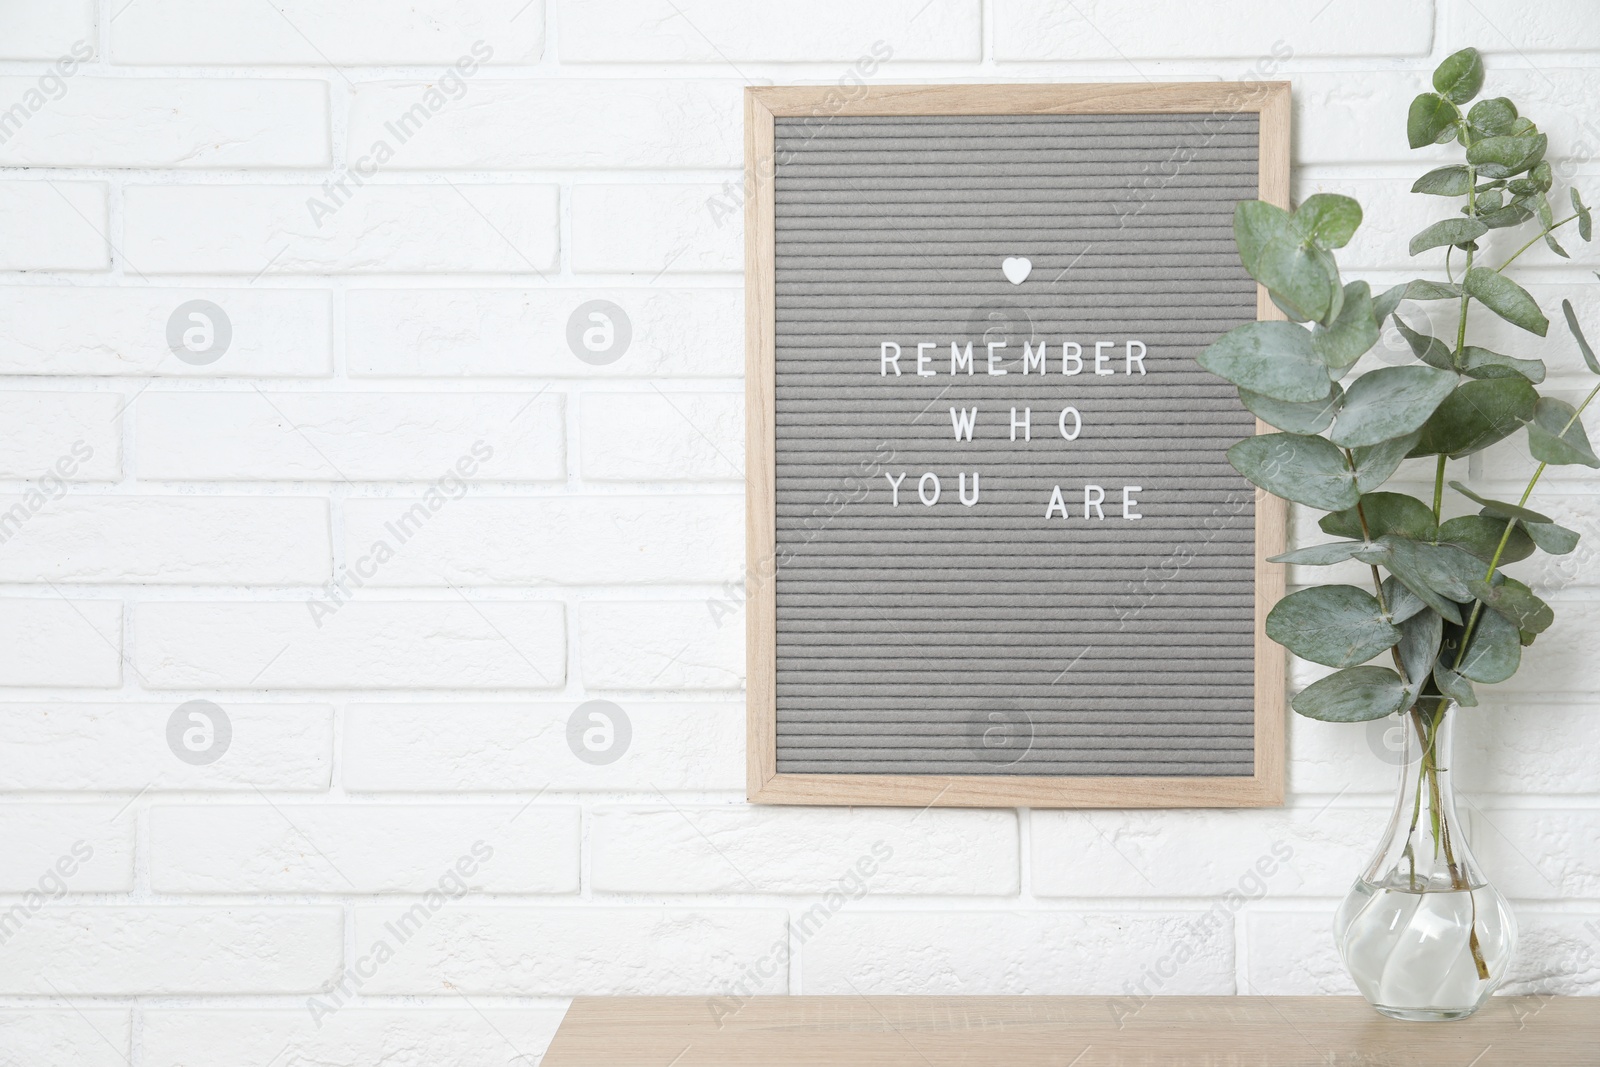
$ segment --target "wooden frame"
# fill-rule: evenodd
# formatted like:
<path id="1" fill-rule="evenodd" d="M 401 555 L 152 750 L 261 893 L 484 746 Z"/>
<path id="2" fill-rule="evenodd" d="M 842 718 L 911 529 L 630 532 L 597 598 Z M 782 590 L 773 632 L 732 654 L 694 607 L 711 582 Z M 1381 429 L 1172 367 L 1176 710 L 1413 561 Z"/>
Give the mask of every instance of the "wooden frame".
<path id="1" fill-rule="evenodd" d="M 1260 113 L 1259 199 L 1289 207 L 1290 89 L 1289 82 L 1213 83 L 881 86 L 854 89 L 850 94 L 831 86 L 746 88 L 746 215 L 747 711 L 747 788 L 752 803 L 827 805 L 1106 807 L 1236 807 L 1281 805 L 1284 785 L 1285 652 L 1265 636 L 1264 617 L 1284 592 L 1284 567 L 1265 561 L 1286 547 L 1287 504 L 1258 490 L 1255 498 L 1256 558 L 1254 775 L 1247 777 L 1063 777 L 980 775 L 861 775 L 779 774 L 776 767 L 775 424 L 775 117 L 1117 113 Z M 1258 287 L 1258 319 L 1283 319 L 1262 288 Z"/>

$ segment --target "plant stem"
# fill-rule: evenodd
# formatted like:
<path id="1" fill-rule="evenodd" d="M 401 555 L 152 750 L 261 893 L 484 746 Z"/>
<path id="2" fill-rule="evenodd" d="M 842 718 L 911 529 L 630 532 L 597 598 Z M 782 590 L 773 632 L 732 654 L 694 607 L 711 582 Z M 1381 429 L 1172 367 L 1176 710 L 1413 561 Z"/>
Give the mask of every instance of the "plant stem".
<path id="1" fill-rule="evenodd" d="M 1578 218 L 1577 213 L 1555 223 L 1532 238 L 1502 263 L 1493 269 L 1497 273 L 1501 272 L 1521 255 L 1541 239 L 1568 223 Z"/>
<path id="2" fill-rule="evenodd" d="M 1442 500 L 1447 457 L 1444 453 L 1437 455 L 1436 478 L 1434 489 L 1433 510 L 1436 528 L 1442 521 Z"/>

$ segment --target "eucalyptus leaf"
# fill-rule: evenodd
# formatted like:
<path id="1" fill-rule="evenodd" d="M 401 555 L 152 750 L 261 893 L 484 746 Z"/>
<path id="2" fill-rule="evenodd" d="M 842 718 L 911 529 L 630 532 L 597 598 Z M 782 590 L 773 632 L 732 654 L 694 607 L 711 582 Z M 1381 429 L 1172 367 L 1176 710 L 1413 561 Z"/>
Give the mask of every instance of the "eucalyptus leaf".
<path id="1" fill-rule="evenodd" d="M 1481 99 L 1467 112 L 1467 120 L 1482 136 L 1494 136 L 1508 132 L 1512 124 L 1518 118 L 1518 112 L 1513 102 L 1504 97 Z"/>
<path id="2" fill-rule="evenodd" d="M 1523 359 L 1503 355 L 1475 346 L 1465 346 L 1461 352 L 1460 367 L 1462 373 L 1476 379 L 1521 377 L 1535 384 L 1543 382 L 1546 376 L 1546 369 L 1543 361 Z"/>
<path id="3" fill-rule="evenodd" d="M 1384 484 L 1411 452 L 1420 438 L 1420 432 L 1400 437 L 1371 446 L 1354 448 L 1352 452 L 1355 465 L 1355 483 L 1359 492 L 1370 492 Z"/>
<path id="4" fill-rule="evenodd" d="M 1373 315 L 1375 322 L 1380 325 L 1393 314 L 1401 301 L 1405 298 L 1410 283 L 1394 286 L 1373 298 Z"/>
<path id="5" fill-rule="evenodd" d="M 1488 515 L 1470 515 L 1449 519 L 1440 525 L 1435 539 L 1441 544 L 1451 544 L 1486 563 L 1500 553 L 1499 563 L 1508 564 L 1525 559 L 1533 553 L 1536 545 L 1521 523 L 1514 526 L 1508 538 L 1505 532 L 1510 520 Z M 1505 548 L 1500 548 L 1503 539 Z"/>
<path id="6" fill-rule="evenodd" d="M 1401 625 L 1401 637 L 1398 647 L 1399 657 L 1407 679 L 1413 689 L 1419 691 L 1431 672 L 1438 654 L 1443 633 L 1444 620 L 1433 611 L 1425 611 L 1414 616 Z"/>
<path id="7" fill-rule="evenodd" d="M 1545 632 L 1554 621 L 1554 611 L 1525 584 L 1505 576 L 1496 576 L 1502 579 L 1495 585 L 1482 580 L 1472 583 L 1471 588 L 1474 596 L 1514 625 L 1517 630 L 1535 634 Z"/>
<path id="8" fill-rule="evenodd" d="M 1344 390 L 1338 383 L 1333 383 L 1331 395 L 1322 401 L 1303 403 L 1294 403 L 1275 399 L 1240 388 L 1239 395 L 1244 406 L 1259 418 L 1278 429 L 1297 434 L 1317 434 L 1331 425 L 1335 414 L 1343 402 Z"/>
<path id="9" fill-rule="evenodd" d="M 1477 216 L 1478 220 L 1491 230 L 1520 225 L 1533 217 L 1534 212 L 1521 201 L 1515 201 L 1502 207 Z"/>
<path id="10" fill-rule="evenodd" d="M 1435 535 L 1435 523 L 1433 513 L 1422 501 L 1402 493 L 1380 491 L 1364 493 L 1358 501 L 1360 513 L 1353 507 L 1326 515 L 1319 521 L 1319 527 L 1328 534 L 1366 541 L 1369 535 L 1374 540 L 1392 532 L 1416 540 L 1431 540 Z M 1361 514 L 1366 517 L 1366 530 L 1362 529 Z"/>
<path id="11" fill-rule="evenodd" d="M 1520 663 L 1521 647 L 1520 633 L 1517 626 L 1495 611 L 1480 611 L 1464 655 L 1450 667 L 1469 680 L 1487 684 L 1497 683 L 1513 677 Z"/>
<path id="12" fill-rule="evenodd" d="M 1342 370 L 1352 365 L 1378 342 L 1380 333 L 1375 317 L 1368 282 L 1356 281 L 1344 287 L 1344 297 L 1338 316 L 1330 326 L 1314 325 L 1312 332 L 1312 348 L 1325 364 L 1333 370 Z"/>
<path id="13" fill-rule="evenodd" d="M 1423 603 L 1446 619 L 1459 624 L 1461 617 L 1459 608 L 1455 601 L 1433 588 L 1429 571 L 1417 557 L 1412 543 L 1405 539 L 1385 535 L 1370 549 L 1363 549 L 1357 553 L 1357 558 L 1372 565 L 1380 565 L 1388 568 L 1395 579 Z"/>
<path id="14" fill-rule="evenodd" d="M 1256 264 L 1262 249 L 1270 242 L 1294 230 L 1291 214 L 1279 207 L 1261 200 L 1240 201 L 1236 206 L 1233 225 L 1235 241 L 1243 263 L 1252 277 L 1256 277 Z"/>
<path id="15" fill-rule="evenodd" d="M 1356 550 L 1363 548 L 1365 543 L 1358 541 L 1341 541 L 1303 547 L 1268 558 L 1268 562 L 1299 565 L 1320 566 L 1333 565 L 1354 558 Z"/>
<path id="16" fill-rule="evenodd" d="M 1524 329 L 1541 336 L 1546 336 L 1549 321 L 1530 294 L 1524 289 L 1500 273 L 1489 268 L 1475 267 L 1467 272 L 1464 283 L 1465 291 L 1501 317 Z"/>
<path id="17" fill-rule="evenodd" d="M 1359 496 L 1355 475 L 1348 467 L 1343 453 L 1334 445 L 1322 437 L 1284 433 L 1251 436 L 1236 443 L 1228 451 L 1229 461 L 1240 473 L 1255 485 L 1285 499 L 1327 511 L 1336 511 L 1352 506 Z"/>
<path id="18" fill-rule="evenodd" d="M 1433 677 L 1435 685 L 1443 695 L 1463 707 L 1478 707 L 1478 700 L 1470 682 L 1442 663 L 1435 663 Z"/>
<path id="19" fill-rule="evenodd" d="M 1319 402 L 1329 397 L 1332 384 L 1325 365 L 1313 349 L 1310 333 L 1300 326 L 1282 322 L 1251 322 L 1229 331 L 1206 349 L 1197 359 L 1202 367 L 1242 388 L 1274 399 L 1298 403 Z"/>
<path id="20" fill-rule="evenodd" d="M 1333 722 L 1359 722 L 1382 718 L 1402 710 L 1411 702 L 1414 692 L 1394 670 L 1373 666 L 1357 666 L 1342 670 L 1316 682 L 1295 696 L 1290 704 L 1295 711 L 1310 718 Z"/>
<path id="21" fill-rule="evenodd" d="M 1491 136 L 1475 142 L 1467 148 L 1467 162 L 1476 167 L 1479 176 L 1494 178 L 1510 177 L 1532 167 L 1541 160 L 1547 146 L 1547 137 L 1543 133 L 1530 136 L 1513 136 L 1507 135 Z"/>
<path id="22" fill-rule="evenodd" d="M 1401 638 L 1401 631 L 1386 619 L 1378 601 L 1370 594 L 1350 585 L 1326 585 L 1301 590 L 1280 599 L 1268 615 L 1265 626 L 1268 636 L 1301 658 L 1333 667 L 1347 667 L 1361 663 L 1394 646 Z"/>
<path id="23" fill-rule="evenodd" d="M 1452 354 L 1450 348 L 1440 339 L 1414 331 L 1397 313 L 1392 318 L 1401 334 L 1405 338 L 1415 355 L 1423 362 L 1434 367 L 1446 370 L 1453 369 Z"/>
<path id="24" fill-rule="evenodd" d="M 1453 134 L 1461 115 L 1456 105 L 1441 95 L 1434 93 L 1425 93 L 1415 97 L 1410 106 L 1407 119 L 1407 134 L 1409 146 L 1414 149 L 1441 142 Z"/>
<path id="25" fill-rule="evenodd" d="M 1468 381 L 1458 386 L 1439 406 L 1423 427 L 1418 442 L 1410 454 L 1415 456 L 1441 454 L 1456 458 L 1476 452 L 1510 435 L 1533 418 L 1538 395 L 1529 382 L 1519 377 Z"/>
<path id="26" fill-rule="evenodd" d="M 1576 532 L 1552 522 L 1522 522 L 1521 527 L 1541 550 L 1552 555 L 1564 555 L 1574 551 L 1580 539 L 1580 535 Z"/>
<path id="27" fill-rule="evenodd" d="M 1481 505 L 1484 514 L 1506 519 L 1516 519 L 1523 522 L 1549 524 L 1553 521 L 1547 516 L 1522 506 L 1481 496 L 1458 481 L 1453 480 L 1448 483 L 1451 488 L 1471 500 Z"/>
<path id="28" fill-rule="evenodd" d="M 1470 243 L 1487 233 L 1489 228 L 1475 218 L 1444 219 L 1427 227 L 1412 238 L 1409 247 L 1410 254 L 1414 256 L 1429 249 L 1451 245 L 1460 246 Z"/>
<path id="29" fill-rule="evenodd" d="M 1593 468 L 1600 468 L 1600 460 L 1594 453 L 1576 409 L 1566 402 L 1550 397 L 1541 397 L 1537 402 L 1534 420 L 1527 425 L 1529 449 L 1532 456 L 1543 463 L 1558 465 L 1580 464 Z"/>
<path id="30" fill-rule="evenodd" d="M 1456 374 L 1424 366 L 1380 368 L 1365 374 L 1350 385 L 1330 436 L 1334 443 L 1346 447 L 1369 446 L 1409 434 L 1421 428 L 1446 397 L 1456 389 Z"/>
<path id="31" fill-rule="evenodd" d="M 1463 165 L 1451 165 L 1437 168 L 1428 172 L 1418 179 L 1411 188 L 1411 192 L 1430 195 L 1447 196 L 1456 196 L 1465 195 L 1471 188 L 1471 179 L 1469 169 Z"/>
<path id="32" fill-rule="evenodd" d="M 1275 205 L 1258 200 L 1241 202 L 1235 207 L 1234 232 L 1241 259 L 1248 272 L 1271 292 L 1275 302 L 1297 321 L 1322 320 L 1333 306 L 1338 290 L 1337 269 L 1325 251 L 1312 245 L 1310 236 L 1292 215 Z"/>
<path id="33" fill-rule="evenodd" d="M 1397 624 L 1402 623 L 1427 609 L 1427 605 L 1408 588 L 1396 578 L 1392 576 L 1384 580 L 1381 587 L 1391 620 Z"/>
<path id="34" fill-rule="evenodd" d="M 1344 247 L 1362 222 L 1362 210 L 1358 202 L 1352 198 L 1337 194 L 1319 193 L 1311 196 L 1301 203 L 1294 214 L 1295 223 L 1319 248 L 1332 249 Z"/>
<path id="35" fill-rule="evenodd" d="M 1587 366 L 1592 372 L 1600 376 L 1600 362 L 1584 336 L 1569 299 L 1562 302 L 1563 311 L 1569 330 L 1573 335 Z"/>
<path id="36" fill-rule="evenodd" d="M 1507 184 L 1508 191 L 1519 197 L 1524 197 L 1548 192 L 1553 182 L 1553 173 L 1548 160 L 1542 160 L 1530 170 L 1525 177 L 1510 180 Z"/>
<path id="37" fill-rule="evenodd" d="M 1484 78 L 1484 67 L 1481 56 L 1475 48 L 1468 47 L 1452 54 L 1442 61 L 1433 74 L 1432 83 L 1437 92 L 1454 103 L 1461 104 L 1471 100 L 1481 89 Z"/>
<path id="38" fill-rule="evenodd" d="M 1404 295 L 1406 299 L 1424 301 L 1450 299 L 1459 299 L 1462 293 L 1461 286 L 1451 283 L 1443 283 L 1422 279 L 1416 279 L 1404 285 Z"/>
<path id="39" fill-rule="evenodd" d="M 1592 238 L 1592 216 L 1590 210 L 1584 203 L 1576 187 L 1571 187 L 1569 191 L 1570 199 L 1574 210 L 1577 215 L 1578 227 L 1581 239 L 1588 243 Z"/>
<path id="40" fill-rule="evenodd" d="M 1389 568 L 1411 586 L 1407 573 L 1423 581 L 1427 587 L 1453 602 L 1464 602 L 1473 599 L 1468 583 L 1482 576 L 1484 568 L 1481 562 L 1455 546 L 1411 540 L 1397 534 L 1387 534 L 1378 543 L 1387 547 Z M 1396 562 L 1406 569 L 1404 573 L 1396 566 Z"/>

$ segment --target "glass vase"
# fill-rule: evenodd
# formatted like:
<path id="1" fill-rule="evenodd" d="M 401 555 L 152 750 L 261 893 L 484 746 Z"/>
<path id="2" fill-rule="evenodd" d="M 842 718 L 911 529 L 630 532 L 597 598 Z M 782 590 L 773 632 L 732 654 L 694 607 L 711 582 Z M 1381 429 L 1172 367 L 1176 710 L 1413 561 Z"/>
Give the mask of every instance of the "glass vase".
<path id="1" fill-rule="evenodd" d="M 1504 980 L 1515 949 L 1516 923 L 1502 895 L 1487 881 L 1471 851 L 1455 806 L 1451 768 L 1455 708 L 1447 700 L 1425 699 L 1399 717 L 1405 737 L 1398 796 L 1386 832 L 1370 863 L 1353 885 L 1336 914 L 1334 932 L 1344 964 L 1363 996 L 1382 1014 L 1407 1021 L 1443 1021 L 1472 1015 Z"/>

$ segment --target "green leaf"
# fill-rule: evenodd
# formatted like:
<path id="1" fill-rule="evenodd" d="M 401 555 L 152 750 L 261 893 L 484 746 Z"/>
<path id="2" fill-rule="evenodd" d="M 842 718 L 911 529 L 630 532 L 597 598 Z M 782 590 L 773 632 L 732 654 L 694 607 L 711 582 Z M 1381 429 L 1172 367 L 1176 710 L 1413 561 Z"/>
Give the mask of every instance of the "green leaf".
<path id="1" fill-rule="evenodd" d="M 1530 383 L 1521 377 L 1468 381 L 1457 387 L 1439 406 L 1423 427 L 1419 441 L 1410 454 L 1414 456 L 1441 454 L 1456 458 L 1476 452 L 1510 435 L 1533 418 L 1538 395 Z"/>
<path id="2" fill-rule="evenodd" d="M 1550 397 L 1541 397 L 1537 402 L 1534 420 L 1527 425 L 1530 452 L 1533 458 L 1545 463 L 1557 465 L 1581 464 L 1593 468 L 1600 468 L 1600 460 L 1594 453 L 1576 409 L 1566 402 Z"/>
<path id="3" fill-rule="evenodd" d="M 1390 492 L 1368 492 L 1359 498 L 1360 511 L 1365 514 L 1370 537 L 1374 540 L 1393 532 L 1415 540 L 1431 540 L 1436 533 L 1433 512 L 1420 500 L 1405 494 Z M 1366 540 L 1368 534 L 1362 530 L 1360 516 L 1355 507 L 1325 515 L 1319 522 L 1319 527 L 1330 535 Z"/>
<path id="4" fill-rule="evenodd" d="M 1300 565 L 1321 566 L 1333 565 L 1354 558 L 1355 550 L 1365 547 L 1362 541 L 1343 541 L 1303 547 L 1268 558 L 1268 562 Z"/>
<path id="5" fill-rule="evenodd" d="M 1523 522 L 1549 524 L 1553 521 L 1547 516 L 1522 506 L 1481 496 L 1458 481 L 1448 482 L 1451 488 L 1482 506 L 1484 514 L 1506 519 L 1516 519 Z"/>
<path id="6" fill-rule="evenodd" d="M 1372 595 L 1350 585 L 1328 585 L 1301 590 L 1280 599 L 1268 615 L 1266 625 L 1267 635 L 1301 658 L 1333 667 L 1346 667 L 1361 663 L 1396 644 L 1401 638 L 1400 630 L 1386 619 L 1378 602 Z"/>
<path id="7" fill-rule="evenodd" d="M 1310 332 L 1297 325 L 1283 322 L 1251 322 L 1230 331 L 1207 348 L 1197 359 L 1202 367 L 1249 391 L 1276 399 L 1298 403 L 1318 402 L 1328 398 L 1332 385 L 1325 365 L 1313 349 Z"/>
<path id="8" fill-rule="evenodd" d="M 1355 464 L 1355 480 L 1357 489 L 1363 493 L 1375 490 L 1388 480 L 1413 448 L 1420 435 L 1416 433 L 1371 446 L 1354 448 L 1352 453 Z"/>
<path id="9" fill-rule="evenodd" d="M 1441 662 L 1434 665 L 1433 677 L 1436 686 L 1443 695 L 1463 707 L 1478 707 L 1478 700 L 1470 683 Z"/>
<path id="10" fill-rule="evenodd" d="M 1546 376 L 1546 369 L 1543 361 L 1521 359 L 1503 355 L 1475 346 L 1466 346 L 1461 353 L 1461 372 L 1474 379 L 1486 379 L 1520 377 L 1536 384 L 1543 382 Z"/>
<path id="11" fill-rule="evenodd" d="M 1475 48 L 1468 47 L 1450 55 L 1435 70 L 1432 80 L 1435 90 L 1454 103 L 1461 104 L 1471 100 L 1481 89 L 1484 78 L 1484 66 L 1480 55 Z"/>
<path id="12" fill-rule="evenodd" d="M 1492 516 L 1470 515 L 1446 520 L 1439 528 L 1435 539 L 1440 543 L 1453 545 L 1486 563 L 1493 559 L 1505 537 L 1505 549 L 1500 552 L 1499 563 L 1506 564 L 1517 562 L 1531 555 L 1535 547 L 1533 540 L 1520 523 L 1514 527 L 1510 536 L 1504 537 L 1509 520 Z"/>
<path id="13" fill-rule="evenodd" d="M 1442 637 L 1444 619 L 1430 610 L 1416 615 L 1401 625 L 1401 639 L 1398 646 L 1399 655 L 1406 677 L 1414 690 L 1420 690 L 1430 674 L 1439 650 Z"/>
<path id="14" fill-rule="evenodd" d="M 1451 165 L 1437 168 L 1426 173 L 1415 182 L 1410 191 L 1414 193 L 1443 196 L 1454 196 L 1465 195 L 1471 188 L 1471 179 L 1469 169 L 1463 165 Z"/>
<path id="15" fill-rule="evenodd" d="M 1514 675 L 1520 662 L 1521 648 L 1520 634 L 1517 626 L 1495 611 L 1482 611 L 1479 615 L 1464 656 L 1451 666 L 1460 674 L 1473 681 L 1488 684 L 1504 681 Z"/>
<path id="16" fill-rule="evenodd" d="M 1456 386 L 1457 377 L 1454 373 L 1423 366 L 1382 367 L 1363 375 L 1350 386 L 1330 437 L 1337 444 L 1344 447 L 1369 446 L 1413 433 L 1421 427 Z"/>
<path id="17" fill-rule="evenodd" d="M 1462 294 L 1461 286 L 1454 284 L 1440 283 L 1423 279 L 1416 279 L 1404 285 L 1404 298 L 1422 301 L 1450 299 L 1459 299 Z"/>
<path id="18" fill-rule="evenodd" d="M 1548 160 L 1542 160 L 1531 169 L 1525 177 L 1510 180 L 1507 184 L 1507 190 L 1517 197 L 1527 197 L 1548 192 L 1553 182 L 1553 172 Z"/>
<path id="19" fill-rule="evenodd" d="M 1406 339 L 1414 354 L 1426 364 L 1444 370 L 1453 369 L 1451 350 L 1445 343 L 1436 338 L 1416 332 L 1395 313 L 1392 317 L 1402 336 Z"/>
<path id="20" fill-rule="evenodd" d="M 1320 248 L 1331 249 L 1344 247 L 1362 222 L 1362 210 L 1358 202 L 1352 198 L 1337 194 L 1318 193 L 1308 198 L 1294 212 L 1294 220 L 1301 230 Z"/>
<path id="21" fill-rule="evenodd" d="M 1243 263 L 1252 277 L 1256 277 L 1256 266 L 1263 248 L 1271 241 L 1293 230 L 1291 215 L 1279 206 L 1258 200 L 1240 201 L 1236 206 L 1234 217 L 1234 237 Z"/>
<path id="22" fill-rule="evenodd" d="M 1473 105 L 1467 115 L 1467 121 L 1483 136 L 1494 136 L 1507 133 L 1518 116 L 1514 103 L 1505 97 L 1484 99 Z"/>
<path id="23" fill-rule="evenodd" d="M 1370 549 L 1364 548 L 1356 553 L 1356 558 L 1371 565 L 1379 565 L 1387 567 L 1395 579 L 1430 608 L 1448 620 L 1459 623 L 1461 617 L 1457 603 L 1435 588 L 1438 567 L 1423 558 L 1418 550 L 1419 543 L 1393 535 L 1385 535 Z M 1463 593 L 1462 600 L 1468 599 L 1468 594 Z"/>
<path id="24" fill-rule="evenodd" d="M 1410 540 L 1396 534 L 1389 534 L 1378 540 L 1388 548 L 1388 565 L 1409 584 L 1405 574 L 1393 566 L 1397 561 L 1434 591 L 1454 602 L 1469 601 L 1472 597 L 1468 583 L 1482 575 L 1484 568 L 1481 562 L 1455 546 Z"/>
<path id="25" fill-rule="evenodd" d="M 1540 550 L 1553 555 L 1564 555 L 1573 551 L 1580 539 L 1580 534 L 1552 522 L 1541 523 L 1531 522 L 1523 522 L 1522 527 Z"/>
<path id="26" fill-rule="evenodd" d="M 1600 364 L 1585 337 L 1581 329 L 1569 299 L 1562 302 L 1563 311 L 1569 330 L 1573 335 L 1587 366 L 1594 373 L 1600 376 Z"/>
<path id="27" fill-rule="evenodd" d="M 1592 238 L 1592 216 L 1588 207 L 1584 204 L 1576 187 L 1570 187 L 1569 192 L 1572 205 L 1578 217 L 1578 227 L 1581 239 L 1588 243 Z"/>
<path id="28" fill-rule="evenodd" d="M 1533 211 L 1520 201 L 1516 201 L 1502 208 L 1478 215 L 1478 220 L 1491 230 L 1520 225 L 1533 217 Z"/>
<path id="29" fill-rule="evenodd" d="M 1548 320 L 1530 294 L 1502 274 L 1488 268 L 1475 267 L 1467 272 L 1464 285 L 1465 291 L 1501 317 L 1524 329 L 1544 337 L 1548 328 Z"/>
<path id="30" fill-rule="evenodd" d="M 1356 280 L 1345 287 L 1343 303 L 1336 319 L 1330 326 L 1314 325 L 1312 333 L 1312 348 L 1329 368 L 1340 371 L 1352 365 L 1378 342 L 1380 333 L 1374 314 L 1368 282 Z"/>
<path id="31" fill-rule="evenodd" d="M 1352 506 L 1358 498 L 1355 476 L 1348 468 L 1343 453 L 1330 442 L 1321 437 L 1283 433 L 1252 436 L 1236 443 L 1228 451 L 1229 460 L 1238 471 L 1255 485 L 1285 499 L 1327 511 L 1336 511 Z"/>
<path id="32" fill-rule="evenodd" d="M 1547 137 L 1543 133 L 1530 136 L 1495 136 L 1482 139 L 1467 148 L 1467 162 L 1475 166 L 1480 176 L 1492 178 L 1510 177 L 1532 167 L 1541 160 L 1547 146 Z"/>
<path id="33" fill-rule="evenodd" d="M 1338 383 L 1333 383 L 1329 397 L 1319 402 L 1296 403 L 1279 400 L 1239 388 L 1239 396 L 1245 407 L 1259 418 L 1278 429 L 1299 434 L 1317 434 L 1331 425 L 1334 415 L 1343 402 L 1344 390 Z"/>
<path id="34" fill-rule="evenodd" d="M 1402 710 L 1410 703 L 1414 693 L 1394 670 L 1376 666 L 1357 666 L 1342 670 L 1309 686 L 1292 700 L 1291 705 L 1295 711 L 1310 718 L 1333 722 L 1359 722 L 1382 718 Z"/>
<path id="35" fill-rule="evenodd" d="M 1423 601 L 1395 577 L 1390 576 L 1383 581 L 1382 588 L 1385 602 L 1388 606 L 1391 620 L 1397 624 L 1402 623 L 1427 608 Z"/>
<path id="36" fill-rule="evenodd" d="M 1241 259 L 1248 272 L 1271 292 L 1274 300 L 1291 318 L 1299 321 L 1322 320 L 1334 306 L 1340 293 L 1336 266 L 1324 250 L 1315 246 L 1302 221 L 1274 205 L 1259 200 L 1240 202 L 1235 209 L 1234 232 Z"/>
<path id="37" fill-rule="evenodd" d="M 1441 142 L 1454 132 L 1455 127 L 1461 116 L 1459 110 L 1454 103 L 1435 93 L 1425 93 L 1416 97 L 1410 105 L 1407 121 L 1407 134 L 1409 146 L 1414 149 Z"/>
<path id="38" fill-rule="evenodd" d="M 1409 247 L 1410 254 L 1414 256 L 1429 249 L 1450 245 L 1463 246 L 1488 233 L 1488 227 L 1474 218 L 1444 219 L 1431 225 L 1413 237 Z"/>
<path id="39" fill-rule="evenodd" d="M 1497 575 L 1501 580 L 1495 584 L 1480 580 L 1471 584 L 1473 595 L 1487 606 L 1502 615 L 1520 631 L 1536 634 L 1546 631 L 1554 623 L 1554 613 L 1550 606 L 1524 584 L 1506 576 Z"/>
<path id="40" fill-rule="evenodd" d="M 1373 299 L 1373 315 L 1375 322 L 1380 325 L 1393 314 L 1409 288 L 1409 283 L 1392 287 Z"/>

